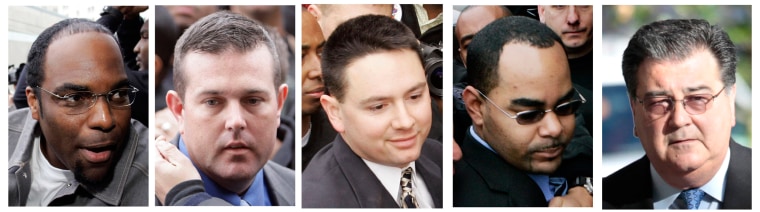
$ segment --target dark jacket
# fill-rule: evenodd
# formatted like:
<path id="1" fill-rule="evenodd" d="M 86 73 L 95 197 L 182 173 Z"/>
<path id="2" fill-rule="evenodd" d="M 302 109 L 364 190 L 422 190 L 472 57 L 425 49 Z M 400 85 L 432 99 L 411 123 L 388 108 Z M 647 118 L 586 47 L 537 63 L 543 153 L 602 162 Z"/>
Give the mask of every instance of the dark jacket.
<path id="1" fill-rule="evenodd" d="M 645 156 L 610 175 L 603 179 L 603 209 L 653 209 L 653 186 L 650 169 L 650 162 L 647 156 Z M 752 201 L 752 170 L 751 149 L 740 145 L 731 139 L 729 146 L 731 153 L 725 179 L 723 203 L 721 204 L 721 208 L 726 209 L 751 209 Z"/>
<path id="2" fill-rule="evenodd" d="M 319 151 L 303 174 L 302 202 L 304 208 L 398 208 L 399 206 L 394 198 L 390 195 L 382 184 L 359 156 L 354 153 L 339 135 L 336 139 Z M 434 207 L 442 208 L 442 147 L 441 142 L 428 139 L 423 144 L 420 156 L 415 162 L 415 169 L 423 179 L 433 199 Z"/>
<path id="3" fill-rule="evenodd" d="M 495 153 L 487 149 L 475 140 L 468 131 L 461 147 L 463 158 L 456 162 L 454 168 L 455 172 L 453 182 L 453 200 L 454 207 L 544 207 L 548 206 L 545 198 L 540 188 L 527 174 L 508 163 Z"/>

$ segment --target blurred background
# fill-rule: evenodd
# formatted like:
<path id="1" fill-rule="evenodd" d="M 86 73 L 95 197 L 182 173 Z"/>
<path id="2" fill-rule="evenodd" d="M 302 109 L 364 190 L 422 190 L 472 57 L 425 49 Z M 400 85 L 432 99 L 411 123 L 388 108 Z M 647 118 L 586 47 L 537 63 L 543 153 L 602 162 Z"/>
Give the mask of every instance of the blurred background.
<path id="1" fill-rule="evenodd" d="M 597 67 L 602 69 L 595 71 L 595 79 L 602 79 L 602 117 L 603 159 L 602 176 L 606 176 L 643 156 L 644 152 L 638 140 L 633 134 L 633 120 L 621 68 L 622 56 L 630 38 L 639 27 L 657 20 L 670 19 L 684 19 L 691 18 L 704 19 L 714 25 L 720 26 L 727 32 L 737 48 L 738 63 L 737 68 L 736 125 L 732 131 L 732 138 L 740 144 L 751 147 L 751 119 L 752 115 L 751 106 L 751 6 L 615 6 L 605 5 L 602 12 L 603 28 L 602 51 L 601 60 L 597 60 Z"/>

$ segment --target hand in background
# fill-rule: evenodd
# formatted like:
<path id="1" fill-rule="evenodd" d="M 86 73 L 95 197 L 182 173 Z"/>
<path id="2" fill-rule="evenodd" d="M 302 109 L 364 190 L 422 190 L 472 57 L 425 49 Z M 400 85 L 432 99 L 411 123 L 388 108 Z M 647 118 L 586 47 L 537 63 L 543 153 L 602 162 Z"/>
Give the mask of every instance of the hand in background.
<path id="1" fill-rule="evenodd" d="M 457 142 L 452 139 L 453 147 L 452 146 L 453 154 L 453 161 L 458 161 L 462 158 L 462 154 L 461 149 L 457 143 Z M 452 171 L 454 171 L 455 173 L 455 171 L 452 167 Z"/>
<path id="2" fill-rule="evenodd" d="M 585 188 L 578 186 L 568 189 L 568 193 L 564 196 L 552 198 L 549 203 L 549 207 L 593 207 L 593 198 Z"/>
<path id="3" fill-rule="evenodd" d="M 155 146 L 156 154 L 154 154 L 158 159 L 155 163 L 155 170 L 156 174 L 155 179 L 155 195 L 163 205 L 167 194 L 173 187 L 182 182 L 195 179 L 200 180 L 201 178 L 191 161 L 183 153 L 179 151 L 177 147 L 166 141 L 166 139 L 162 136 L 158 136 L 155 141 Z"/>

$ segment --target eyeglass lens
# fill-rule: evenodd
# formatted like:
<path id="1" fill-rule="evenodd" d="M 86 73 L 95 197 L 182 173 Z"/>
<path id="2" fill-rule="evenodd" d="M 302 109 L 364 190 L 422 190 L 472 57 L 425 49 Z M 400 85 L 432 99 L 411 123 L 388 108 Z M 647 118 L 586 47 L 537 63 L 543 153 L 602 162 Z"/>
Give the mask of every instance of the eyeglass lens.
<path id="1" fill-rule="evenodd" d="M 530 124 L 535 123 L 541 120 L 547 112 L 552 111 L 560 116 L 564 116 L 573 114 L 579 109 L 582 102 L 581 100 L 574 100 L 569 102 L 564 103 L 557 106 L 552 110 L 546 111 L 540 110 L 536 110 L 519 112 L 516 119 L 519 124 Z"/>

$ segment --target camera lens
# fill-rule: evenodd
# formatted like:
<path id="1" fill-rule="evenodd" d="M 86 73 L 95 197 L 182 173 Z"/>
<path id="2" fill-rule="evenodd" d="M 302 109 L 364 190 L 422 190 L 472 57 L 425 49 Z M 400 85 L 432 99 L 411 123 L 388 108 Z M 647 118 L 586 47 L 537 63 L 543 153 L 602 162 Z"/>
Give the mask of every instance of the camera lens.
<path id="1" fill-rule="evenodd" d="M 442 54 L 440 48 L 438 48 L 424 44 L 422 44 L 421 48 L 424 60 L 424 66 L 429 89 L 431 94 L 438 96 L 442 96 L 443 82 Z"/>
<path id="2" fill-rule="evenodd" d="M 437 62 L 432 61 L 428 64 L 426 64 L 426 73 L 428 84 L 430 90 L 433 95 L 442 96 L 443 82 L 443 74 L 442 61 L 438 60 Z"/>

